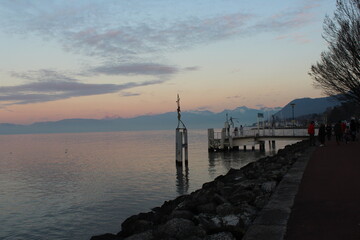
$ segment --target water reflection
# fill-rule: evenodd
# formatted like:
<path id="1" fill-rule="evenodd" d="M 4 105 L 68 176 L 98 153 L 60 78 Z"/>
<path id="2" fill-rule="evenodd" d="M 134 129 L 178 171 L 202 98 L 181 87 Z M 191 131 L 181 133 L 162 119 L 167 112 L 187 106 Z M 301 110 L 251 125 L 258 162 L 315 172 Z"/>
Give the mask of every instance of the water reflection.
<path id="1" fill-rule="evenodd" d="M 65 240 L 70 239 L 89 239 L 93 235 L 109 232 L 116 233 L 119 229 L 119 223 L 134 214 L 150 211 L 154 206 L 159 206 L 165 201 L 201 188 L 202 184 L 214 180 L 219 174 L 225 174 L 231 168 L 239 168 L 248 163 L 263 156 L 257 151 L 222 152 L 207 154 L 207 130 L 190 131 L 189 141 L 189 165 L 174 169 L 174 131 L 125 132 L 103 133 L 18 135 L 0 135 L 0 239 L 26 239 L 30 240 L 47 239 Z M 282 148 L 280 141 L 276 146 Z"/>
<path id="2" fill-rule="evenodd" d="M 209 152 L 208 156 L 209 162 L 208 169 L 210 178 L 214 178 L 222 173 L 220 172 L 226 172 L 232 168 L 237 169 L 238 169 L 253 161 L 262 157 L 266 155 L 268 155 L 263 152 L 257 151 L 243 152 L 245 151 L 231 151 L 227 152 Z"/>
<path id="3" fill-rule="evenodd" d="M 185 164 L 185 167 L 177 165 L 176 166 L 176 188 L 177 192 L 179 195 L 183 195 L 188 193 L 189 185 L 189 171 L 188 164 Z"/>

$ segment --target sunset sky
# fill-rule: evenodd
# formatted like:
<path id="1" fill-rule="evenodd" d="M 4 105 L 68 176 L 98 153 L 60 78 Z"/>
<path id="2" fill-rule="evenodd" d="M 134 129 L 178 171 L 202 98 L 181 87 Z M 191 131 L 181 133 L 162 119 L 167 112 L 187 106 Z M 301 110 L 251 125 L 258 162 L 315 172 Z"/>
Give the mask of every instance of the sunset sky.
<path id="1" fill-rule="evenodd" d="M 311 65 L 319 60 L 321 52 L 327 49 L 321 36 L 325 14 L 332 16 L 335 9 L 335 0 L 184 0 L 57 0 L 0 0 L 0 123 L 14 123 L 27 124 L 40 121 L 50 121 L 68 118 L 97 118 L 130 117 L 176 111 L 176 96 L 180 93 L 182 110 L 209 110 L 214 112 L 244 106 L 255 108 L 266 107 L 282 107 L 294 98 L 311 97 L 322 97 L 321 90 L 314 88 L 308 73 Z"/>

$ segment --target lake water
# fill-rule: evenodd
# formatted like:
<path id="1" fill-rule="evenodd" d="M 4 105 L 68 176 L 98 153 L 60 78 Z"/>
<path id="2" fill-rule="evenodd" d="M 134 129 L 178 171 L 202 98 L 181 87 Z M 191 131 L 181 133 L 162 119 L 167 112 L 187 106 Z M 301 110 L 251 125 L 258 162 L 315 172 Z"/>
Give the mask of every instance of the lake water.
<path id="1" fill-rule="evenodd" d="M 209 181 L 222 174 L 226 174 L 230 168 L 239 168 L 265 155 L 274 154 L 274 151 L 264 153 L 256 152 L 207 153 L 207 130 L 188 130 L 189 144 L 189 164 L 187 169 L 175 168 L 175 131 L 166 131 L 96 133 L 17 135 L 0 135 L 0 240 L 40 240 L 44 239 L 65 240 L 88 240 L 91 236 L 106 233 L 117 233 L 121 228 L 121 223 L 129 216 L 142 212 L 147 212 L 166 201 L 201 188 L 202 184 Z M 277 142 L 278 150 L 290 142 Z"/>

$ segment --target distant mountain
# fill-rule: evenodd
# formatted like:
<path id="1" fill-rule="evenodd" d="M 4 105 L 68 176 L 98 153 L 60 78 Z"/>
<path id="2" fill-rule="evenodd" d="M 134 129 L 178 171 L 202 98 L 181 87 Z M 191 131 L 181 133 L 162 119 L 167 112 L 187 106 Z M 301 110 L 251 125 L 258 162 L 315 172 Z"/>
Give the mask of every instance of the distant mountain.
<path id="1" fill-rule="evenodd" d="M 177 126 L 177 112 L 168 112 L 163 114 L 153 115 L 146 115 L 133 118 L 97 119 L 67 119 L 51 122 L 39 122 L 28 125 L 21 125 L 5 123 L 0 124 L 0 134 L 20 134 L 43 133 L 85 132 L 100 132 L 123 131 L 160 130 L 175 129 Z M 295 99 L 282 108 L 268 108 L 254 109 L 243 106 L 231 110 L 227 110 L 217 113 L 209 111 L 188 111 L 182 112 L 182 120 L 188 129 L 222 128 L 227 117 L 232 120 L 235 126 L 246 125 L 251 125 L 256 122 L 258 113 L 262 113 L 265 119 L 269 119 L 273 115 L 283 119 L 292 117 L 291 103 L 295 103 L 294 112 L 295 117 L 316 113 L 323 113 L 329 107 L 339 105 L 339 103 L 329 98 L 318 98 L 314 99 L 308 98 Z"/>
<path id="2" fill-rule="evenodd" d="M 306 115 L 315 114 L 320 114 L 324 112 L 329 108 L 331 108 L 335 106 L 340 105 L 340 102 L 333 97 L 324 97 L 322 98 L 304 98 L 296 99 L 290 102 L 286 105 L 278 112 L 274 115 L 277 117 L 282 119 L 291 118 L 292 118 L 292 108 L 291 104 L 295 104 L 294 107 L 294 118 Z"/>
<path id="3" fill-rule="evenodd" d="M 84 132 L 100 132 L 123 131 L 152 130 L 156 130 L 175 129 L 177 126 L 177 112 L 170 112 L 156 115 L 146 115 L 133 118 L 99 119 L 68 119 L 51 122 L 39 122 L 28 125 L 21 125 L 5 123 L 0 124 L 0 134 L 19 134 L 42 133 Z M 270 116 L 280 110 L 280 108 L 266 109 L 252 109 L 244 106 L 231 110 L 225 110 L 219 113 L 216 113 L 208 111 L 191 111 L 181 112 L 182 120 L 188 129 L 222 128 L 226 119 L 226 115 L 228 115 L 228 120 L 232 119 L 237 126 L 244 125 L 248 125 L 256 122 L 258 112 Z"/>

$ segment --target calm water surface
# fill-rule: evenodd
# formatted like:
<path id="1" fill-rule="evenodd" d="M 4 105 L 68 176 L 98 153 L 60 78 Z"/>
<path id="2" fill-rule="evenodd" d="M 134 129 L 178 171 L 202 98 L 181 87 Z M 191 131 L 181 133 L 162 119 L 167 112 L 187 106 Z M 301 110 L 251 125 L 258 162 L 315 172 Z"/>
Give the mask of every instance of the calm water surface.
<path id="1" fill-rule="evenodd" d="M 117 233 L 121 228 L 121 222 L 131 215 L 141 212 L 148 212 L 152 208 L 160 205 L 165 201 L 201 188 L 202 184 L 212 180 L 219 175 L 224 174 L 231 168 L 238 168 L 263 156 L 265 156 L 259 152 L 207 153 L 207 130 L 189 130 L 189 165 L 187 169 L 175 168 L 175 130 L 173 131 L 160 131 L 68 134 L 30 135 L 0 135 L 0 239 L 6 240 L 23 239 L 30 240 L 55 239 L 89 240 L 91 236 L 108 232 Z M 277 147 L 281 148 L 290 142 L 277 142 Z M 267 156 L 275 152 L 266 152 Z"/>

